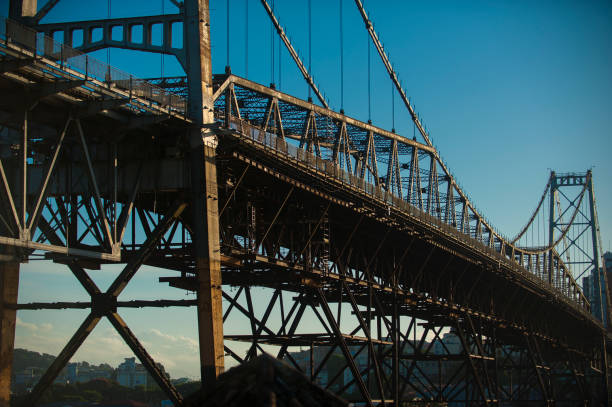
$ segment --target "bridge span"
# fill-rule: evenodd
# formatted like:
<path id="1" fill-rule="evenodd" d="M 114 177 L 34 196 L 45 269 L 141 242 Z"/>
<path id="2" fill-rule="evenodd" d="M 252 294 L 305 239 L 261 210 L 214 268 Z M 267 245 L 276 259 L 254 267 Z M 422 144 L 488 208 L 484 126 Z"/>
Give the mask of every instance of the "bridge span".
<path id="1" fill-rule="evenodd" d="M 419 122 L 423 143 L 329 109 L 324 101 L 303 100 L 230 73 L 211 75 L 208 1 L 185 0 L 180 15 L 163 18 L 185 21 L 184 48 L 177 56 L 185 62 L 187 100 L 113 68 L 45 35 L 63 29 L 84 29 L 142 22 L 136 19 L 45 25 L 26 13 L 28 1 L 21 2 L 20 22 L 3 18 L 0 23 L 0 176 L 0 221 L 2 313 L 0 405 L 7 405 L 16 311 L 20 310 L 84 308 L 91 311 L 24 403 L 33 406 L 102 318 L 106 317 L 177 407 L 183 398 L 120 316 L 121 307 L 197 306 L 202 379 L 211 383 L 224 369 L 224 357 L 243 364 L 265 350 L 274 353 L 324 386 L 356 404 L 397 406 L 428 401 L 462 405 L 590 405 L 608 404 L 607 315 L 592 315 L 592 305 L 557 248 L 567 229 L 545 246 L 527 247 L 495 230 L 460 187 Z M 42 259 L 65 265 L 91 296 L 91 302 L 18 303 L 17 294 L 20 262 Z M 161 282 L 197 293 L 196 300 L 118 301 L 118 297 L 143 264 L 169 270 Z M 123 270 L 107 290 L 103 292 L 88 275 L 109 264 L 124 264 Z M 583 187 L 577 207 L 591 190 L 592 173 L 567 175 Z M 101 44 L 83 43 L 84 52 L 105 46 L 133 47 L 125 41 L 115 44 L 104 36 Z M 224 322 L 237 314 L 247 322 L 246 331 Z M 309 348 L 309 360 L 301 360 L 295 349 Z M 263 287 L 266 295 L 255 298 L 255 287 Z M 304 78 L 318 91 L 302 63 Z M 279 29 L 279 23 L 268 6 L 267 11 Z M 360 2 L 356 1 L 367 23 L 367 16 Z M 379 40 L 369 24 L 374 43 Z M 158 23 L 153 17 L 142 24 Z"/>

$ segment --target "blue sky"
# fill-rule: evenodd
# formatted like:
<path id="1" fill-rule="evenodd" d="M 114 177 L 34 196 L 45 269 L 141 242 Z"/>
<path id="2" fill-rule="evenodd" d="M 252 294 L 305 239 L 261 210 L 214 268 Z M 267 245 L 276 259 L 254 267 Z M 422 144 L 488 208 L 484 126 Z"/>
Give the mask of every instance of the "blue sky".
<path id="1" fill-rule="evenodd" d="M 461 186 L 484 215 L 505 235 L 514 235 L 528 219 L 546 183 L 550 169 L 562 172 L 593 170 L 603 247 L 609 251 L 612 233 L 612 4 L 608 1 L 375 1 L 364 2 L 407 92 L 428 129 L 432 139 Z M 158 314 L 121 312 L 137 335 L 152 348 L 152 354 L 166 364 L 171 374 L 197 376 L 197 365 L 189 361 L 189 353 L 172 351 L 179 343 L 190 350 L 196 337 L 195 326 L 181 321 L 195 321 L 195 310 L 165 311 L 164 325 L 154 324 Z M 245 1 L 249 1 L 249 78 L 264 84 L 270 84 L 270 24 L 258 0 L 230 0 L 231 12 L 230 63 L 235 74 L 245 75 Z M 339 2 L 312 0 L 312 74 L 333 108 L 340 109 Z M 367 34 L 352 0 L 343 0 L 345 113 L 367 121 Z M 55 311 L 41 316 L 31 312 L 20 312 L 16 345 L 56 353 L 85 315 Z M 70 299 L 79 294 L 86 301 L 85 294 L 62 269 L 36 262 L 23 265 L 21 301 L 40 301 L 42 296 Z M 307 1 L 275 0 L 276 14 L 302 56 L 308 55 Z M 372 48 L 372 121 L 380 127 L 391 129 L 391 84 L 377 55 Z M 115 361 L 130 354 L 107 324 L 99 327 L 75 358 L 102 362 L 110 357 L 99 350 L 108 345 Z M 107 17 L 107 1 L 87 1 L 61 0 L 44 22 Z M 160 56 L 116 50 L 111 50 L 110 64 L 142 77 L 161 76 Z M 222 72 L 226 63 L 226 0 L 211 0 L 211 22 L 214 72 Z M 162 287 L 155 282 L 159 272 L 151 270 L 138 275 L 122 298 L 164 297 L 186 298 L 184 293 Z M 277 58 L 274 82 L 284 91 L 306 99 L 308 88 L 283 48 L 279 80 Z M 121 2 L 111 0 L 112 17 L 161 13 L 163 0 Z M 412 136 L 412 125 L 398 97 L 395 103 L 395 127 L 400 134 Z M 180 67 L 172 57 L 164 57 L 164 75 L 181 75 Z M 114 272 L 93 274 L 105 282 Z M 163 7 L 168 14 L 177 10 L 166 0 Z M 4 14 L 9 0 L 0 0 Z M 95 54 L 105 62 L 105 50 Z M 278 59 L 278 38 L 274 54 Z"/>

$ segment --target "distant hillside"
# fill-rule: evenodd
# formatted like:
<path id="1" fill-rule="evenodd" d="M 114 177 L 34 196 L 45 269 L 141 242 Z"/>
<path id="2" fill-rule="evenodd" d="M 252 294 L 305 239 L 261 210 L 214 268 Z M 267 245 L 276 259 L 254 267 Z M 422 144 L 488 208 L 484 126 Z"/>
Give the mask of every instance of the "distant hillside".
<path id="1" fill-rule="evenodd" d="M 51 364 L 55 358 L 55 356 L 44 353 L 42 354 L 34 351 L 30 351 L 25 349 L 15 348 L 13 355 L 13 372 L 20 372 L 27 368 L 35 367 L 36 368 L 47 369 Z"/>
<path id="2" fill-rule="evenodd" d="M 40 400 L 40 404 L 59 402 L 71 403 L 90 401 L 88 402 L 113 403 L 122 400 L 132 400 L 144 403 L 148 406 L 159 406 L 162 400 L 168 399 L 167 395 L 159 389 L 145 391 L 142 387 L 134 388 L 123 387 L 116 383 L 105 379 L 96 379 L 85 383 L 79 383 L 64 385 L 53 384 L 43 395 Z M 185 398 L 199 390 L 200 386 L 200 382 L 192 382 L 181 384 L 175 387 Z M 14 396 L 10 406 L 21 406 L 27 396 L 28 395 L 20 394 Z"/>

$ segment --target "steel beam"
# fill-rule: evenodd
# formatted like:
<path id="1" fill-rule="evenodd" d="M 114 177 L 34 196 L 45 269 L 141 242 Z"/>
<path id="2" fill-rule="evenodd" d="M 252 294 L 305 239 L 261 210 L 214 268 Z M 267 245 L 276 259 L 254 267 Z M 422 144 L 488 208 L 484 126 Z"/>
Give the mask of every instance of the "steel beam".
<path id="1" fill-rule="evenodd" d="M 173 14 L 92 20 L 42 24 L 35 25 L 35 29 L 52 38 L 55 32 L 63 32 L 63 43 L 86 53 L 110 47 L 174 55 L 185 68 L 185 57 L 184 48 L 176 48 L 172 46 L 172 25 L 183 21 L 184 16 L 180 13 Z M 153 44 L 153 25 L 162 25 L 162 34 L 161 44 Z M 75 46 L 73 33 L 78 30 L 83 30 L 82 44 Z M 132 37 L 132 29 L 139 25 L 142 29 L 142 39 L 138 40 Z M 120 38 L 113 38 L 113 31 L 114 27 L 121 27 L 122 34 Z M 93 41 L 92 34 L 94 30 L 101 30 L 101 39 Z M 35 16 L 34 21 L 38 20 Z"/>
<path id="2" fill-rule="evenodd" d="M 163 373 L 152 358 L 140 343 L 120 316 L 115 312 L 107 315 L 107 317 L 119 334 L 149 372 L 160 387 L 168 396 L 174 405 L 179 407 L 183 405 L 183 400 L 182 396 Z"/>

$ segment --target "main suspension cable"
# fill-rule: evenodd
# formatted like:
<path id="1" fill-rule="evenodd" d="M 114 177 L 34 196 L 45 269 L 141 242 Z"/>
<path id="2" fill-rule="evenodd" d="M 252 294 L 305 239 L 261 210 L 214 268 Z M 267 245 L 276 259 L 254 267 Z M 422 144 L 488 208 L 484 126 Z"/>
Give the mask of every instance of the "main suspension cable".
<path id="1" fill-rule="evenodd" d="M 287 50 L 288 51 L 305 79 L 310 86 L 313 92 L 317 97 L 324 108 L 329 108 L 329 105 L 316 85 L 312 76 L 309 71 L 300 58 L 288 38 L 275 15 L 272 9 L 269 5 L 266 0 L 259 0 L 265 9 L 274 27 L 277 31 L 280 38 L 283 42 Z M 274 67 L 273 62 L 271 67 Z"/>
<path id="2" fill-rule="evenodd" d="M 547 195 L 552 181 L 553 175 L 552 172 L 546 185 L 543 193 L 539 201 L 535 210 L 532 214 L 528 221 L 521 230 L 509 243 L 513 244 L 518 241 L 524 234 L 528 229 L 539 211 Z"/>
<path id="3" fill-rule="evenodd" d="M 354 0 L 357 6 L 368 31 L 376 48 L 389 75 L 412 118 L 422 137 L 428 146 L 433 147 L 433 145 L 427 133 L 409 100 L 405 92 L 400 85 L 399 80 L 382 45 L 364 8 L 361 0 Z"/>

